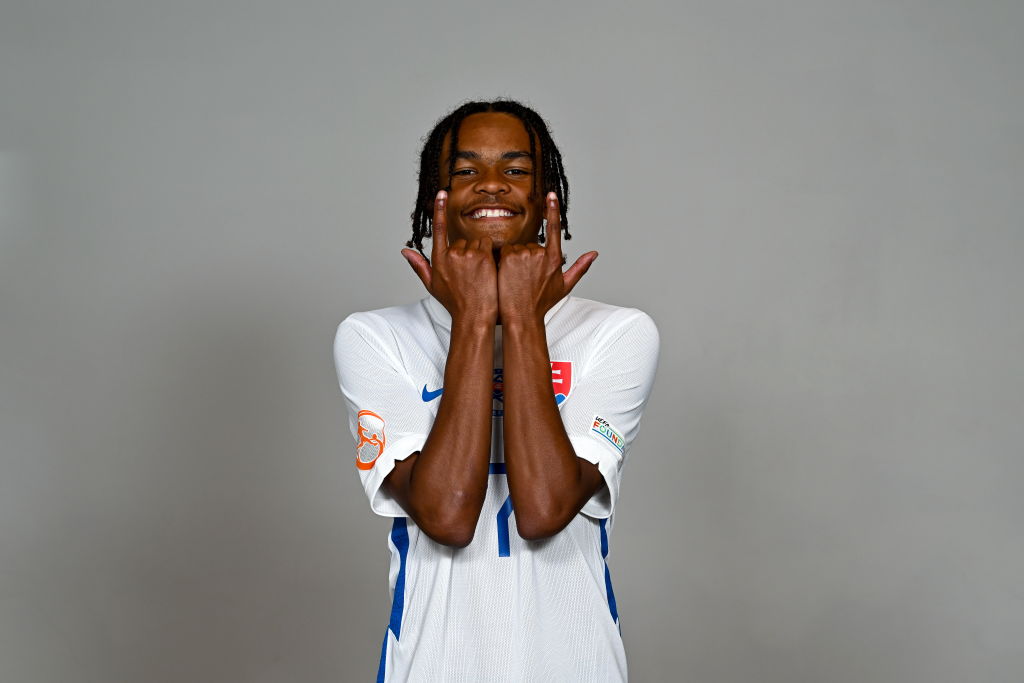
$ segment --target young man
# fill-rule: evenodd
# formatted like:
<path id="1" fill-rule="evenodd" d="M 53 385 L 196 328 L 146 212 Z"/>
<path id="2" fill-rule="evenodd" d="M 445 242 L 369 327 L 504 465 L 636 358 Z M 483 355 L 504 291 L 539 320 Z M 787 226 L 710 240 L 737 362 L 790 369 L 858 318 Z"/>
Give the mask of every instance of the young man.
<path id="1" fill-rule="evenodd" d="M 598 255 L 589 251 L 563 272 L 561 241 L 569 192 L 559 153 L 542 118 L 517 102 L 469 102 L 439 121 L 423 148 L 412 238 L 403 253 L 430 295 L 415 304 L 350 315 L 338 328 L 334 350 L 340 385 L 349 409 L 358 470 L 374 513 L 395 518 L 390 536 L 392 608 L 380 658 L 378 681 L 625 681 L 626 664 L 606 557 L 623 461 L 635 436 L 657 367 L 658 337 L 653 321 L 643 312 L 568 296 Z M 433 236 L 429 262 L 421 250 L 424 236 Z"/>

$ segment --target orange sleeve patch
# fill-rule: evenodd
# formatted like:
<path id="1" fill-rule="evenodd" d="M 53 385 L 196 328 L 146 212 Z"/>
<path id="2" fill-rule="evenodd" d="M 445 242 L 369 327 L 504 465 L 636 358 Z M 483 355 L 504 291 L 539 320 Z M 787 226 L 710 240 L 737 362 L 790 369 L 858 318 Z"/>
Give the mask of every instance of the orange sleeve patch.
<path id="1" fill-rule="evenodd" d="M 356 446 L 357 455 L 356 460 L 356 466 L 362 470 L 368 470 L 372 468 L 385 447 L 386 442 L 385 431 L 385 422 L 380 416 L 370 410 L 360 410 L 357 416 L 357 428 L 359 440 Z"/>

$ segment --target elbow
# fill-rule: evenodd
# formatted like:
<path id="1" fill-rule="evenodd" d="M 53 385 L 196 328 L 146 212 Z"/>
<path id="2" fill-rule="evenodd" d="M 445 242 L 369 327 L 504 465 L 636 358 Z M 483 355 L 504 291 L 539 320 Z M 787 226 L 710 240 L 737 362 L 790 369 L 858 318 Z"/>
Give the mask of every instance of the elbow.
<path id="1" fill-rule="evenodd" d="M 519 536 L 528 541 L 537 541 L 552 537 L 564 529 L 571 520 L 571 516 L 549 514 L 545 515 L 535 514 L 520 515 L 517 510 L 516 519 L 516 525 Z"/>
<path id="2" fill-rule="evenodd" d="M 431 539 L 440 544 L 455 548 L 463 548 L 469 545 L 473 539 L 481 507 L 474 505 L 464 505 L 462 506 L 448 506 L 427 511 L 417 509 L 416 514 L 411 515 L 419 528 Z"/>
<path id="3" fill-rule="evenodd" d="M 420 525 L 421 530 L 429 537 L 439 544 L 458 549 L 464 548 L 470 544 L 474 536 L 474 529 L 470 528 L 455 528 L 451 527 L 439 528 L 430 528 Z"/>

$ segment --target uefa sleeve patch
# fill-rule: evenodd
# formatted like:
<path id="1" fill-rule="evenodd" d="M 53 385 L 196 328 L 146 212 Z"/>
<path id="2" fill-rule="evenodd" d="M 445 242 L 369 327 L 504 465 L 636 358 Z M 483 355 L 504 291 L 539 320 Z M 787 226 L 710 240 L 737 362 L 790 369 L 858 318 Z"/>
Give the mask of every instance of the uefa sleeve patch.
<path id="1" fill-rule="evenodd" d="M 621 455 L 624 451 L 625 441 L 621 434 L 605 419 L 595 414 L 592 425 L 591 435 L 599 439 L 604 440 L 611 444 Z"/>
<path id="2" fill-rule="evenodd" d="M 357 415 L 357 428 L 359 440 L 356 446 L 357 455 L 356 460 L 356 467 L 362 470 L 368 470 L 372 468 L 385 447 L 386 440 L 385 435 L 385 422 L 380 416 L 370 410 L 361 410 Z"/>

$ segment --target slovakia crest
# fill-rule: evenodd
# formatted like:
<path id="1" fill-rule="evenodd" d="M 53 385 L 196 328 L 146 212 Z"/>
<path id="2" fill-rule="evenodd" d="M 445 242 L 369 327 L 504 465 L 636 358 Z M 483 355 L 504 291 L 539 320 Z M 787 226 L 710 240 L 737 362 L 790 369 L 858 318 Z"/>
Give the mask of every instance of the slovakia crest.
<path id="1" fill-rule="evenodd" d="M 550 361 L 552 376 L 552 382 L 555 400 L 557 405 L 560 406 L 570 394 L 572 385 L 572 361 Z"/>

